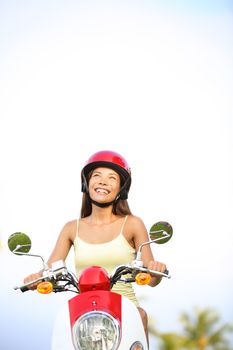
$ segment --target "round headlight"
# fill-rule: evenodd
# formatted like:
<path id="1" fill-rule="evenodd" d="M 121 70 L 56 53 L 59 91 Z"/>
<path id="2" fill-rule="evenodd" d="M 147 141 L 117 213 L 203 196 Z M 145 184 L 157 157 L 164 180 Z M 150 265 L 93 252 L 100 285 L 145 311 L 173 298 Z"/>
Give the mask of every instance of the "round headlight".
<path id="1" fill-rule="evenodd" d="M 118 321 L 111 316 L 111 315 L 101 311 L 93 311 L 85 314 L 76 321 L 72 329 L 72 334 L 73 342 L 75 349 L 80 350 L 114 350 L 118 347 L 120 340 L 120 325 Z"/>

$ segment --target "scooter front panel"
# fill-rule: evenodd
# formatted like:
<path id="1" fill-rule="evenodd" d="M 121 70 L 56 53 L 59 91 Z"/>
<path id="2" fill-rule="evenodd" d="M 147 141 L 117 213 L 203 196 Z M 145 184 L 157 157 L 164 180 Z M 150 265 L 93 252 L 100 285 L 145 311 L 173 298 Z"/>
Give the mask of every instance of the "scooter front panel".
<path id="1" fill-rule="evenodd" d="M 70 319 L 71 327 L 73 326 L 77 319 L 88 312 L 93 311 L 97 311 L 102 310 L 100 311 L 108 312 L 121 323 L 121 295 L 107 291 L 99 290 L 97 291 L 91 291 L 80 294 L 69 300 Z"/>
<path id="2" fill-rule="evenodd" d="M 74 350 L 72 338 L 70 315 L 70 310 L 69 305 L 76 304 L 81 307 L 72 307 L 71 315 L 73 312 L 77 316 L 83 309 L 83 314 L 89 311 L 93 311 L 93 304 L 89 303 L 93 301 L 93 296 L 98 302 L 98 310 L 101 310 L 105 312 L 109 312 L 112 316 L 119 317 L 121 321 L 121 341 L 118 350 L 128 350 L 131 348 L 132 344 L 138 341 L 144 346 L 144 350 L 148 350 L 146 338 L 141 318 L 138 310 L 132 302 L 128 298 L 120 296 L 121 295 L 111 292 L 105 292 L 109 294 L 107 298 L 112 299 L 108 311 L 103 305 L 105 304 L 103 291 L 101 291 L 102 295 L 102 301 L 95 297 L 100 294 L 95 292 L 86 296 L 89 301 L 83 304 L 79 301 L 85 301 L 79 295 L 71 299 L 72 300 L 68 305 L 68 301 L 59 311 L 55 321 L 53 330 L 51 350 Z M 112 302 L 117 300 L 119 302 Z M 83 294 L 88 294 L 89 292 Z"/>

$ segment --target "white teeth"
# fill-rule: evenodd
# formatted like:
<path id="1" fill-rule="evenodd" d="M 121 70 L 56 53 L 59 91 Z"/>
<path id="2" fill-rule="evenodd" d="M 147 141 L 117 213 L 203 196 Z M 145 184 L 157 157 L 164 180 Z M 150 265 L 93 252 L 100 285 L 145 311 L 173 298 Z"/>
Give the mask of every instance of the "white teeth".
<path id="1" fill-rule="evenodd" d="M 103 189 L 98 188 L 97 190 L 96 188 L 96 192 L 99 193 L 104 194 L 108 194 L 108 191 Z"/>

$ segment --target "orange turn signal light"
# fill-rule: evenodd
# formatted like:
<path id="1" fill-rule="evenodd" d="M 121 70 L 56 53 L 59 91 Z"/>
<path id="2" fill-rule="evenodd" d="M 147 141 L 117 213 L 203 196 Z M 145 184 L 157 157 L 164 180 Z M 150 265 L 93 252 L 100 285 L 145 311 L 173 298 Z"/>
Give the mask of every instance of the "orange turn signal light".
<path id="1" fill-rule="evenodd" d="M 42 282 L 37 285 L 37 291 L 42 294 L 48 294 L 52 292 L 53 290 L 53 284 L 50 282 L 45 282 L 47 281 L 43 282 Z"/>
<path id="2" fill-rule="evenodd" d="M 146 285 L 150 283 L 151 279 L 151 275 L 147 273 L 138 273 L 135 278 L 136 283 L 139 285 Z"/>

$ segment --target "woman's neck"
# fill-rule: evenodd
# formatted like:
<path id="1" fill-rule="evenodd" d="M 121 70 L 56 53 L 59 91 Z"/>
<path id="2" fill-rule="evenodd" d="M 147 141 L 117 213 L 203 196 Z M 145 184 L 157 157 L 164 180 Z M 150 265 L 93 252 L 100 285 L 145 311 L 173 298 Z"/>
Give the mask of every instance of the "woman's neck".
<path id="1" fill-rule="evenodd" d="M 104 208 L 96 207 L 98 206 L 93 205 L 92 208 L 92 212 L 90 216 L 88 218 L 89 223 L 100 225 L 101 224 L 107 224 L 111 223 L 116 220 L 117 216 L 116 215 L 112 213 L 112 206 Z"/>

